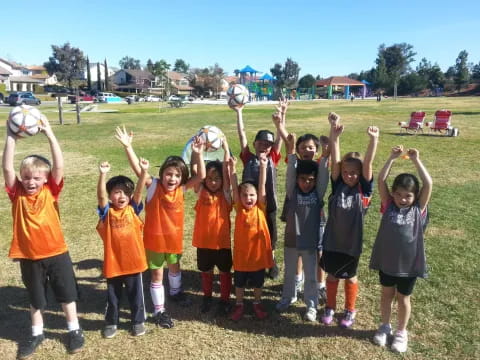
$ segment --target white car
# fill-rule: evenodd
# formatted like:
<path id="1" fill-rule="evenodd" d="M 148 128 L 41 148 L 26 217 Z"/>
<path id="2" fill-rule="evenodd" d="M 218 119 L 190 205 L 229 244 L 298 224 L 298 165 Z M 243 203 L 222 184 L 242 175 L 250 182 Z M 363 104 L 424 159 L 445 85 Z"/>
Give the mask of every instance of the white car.
<path id="1" fill-rule="evenodd" d="M 179 97 L 176 95 L 171 95 L 168 97 L 168 101 L 176 101 L 181 100 L 180 97 Z"/>
<path id="2" fill-rule="evenodd" d="M 148 95 L 144 97 L 144 100 L 147 102 L 157 102 L 161 101 L 161 98 L 159 96 L 153 95 Z"/>

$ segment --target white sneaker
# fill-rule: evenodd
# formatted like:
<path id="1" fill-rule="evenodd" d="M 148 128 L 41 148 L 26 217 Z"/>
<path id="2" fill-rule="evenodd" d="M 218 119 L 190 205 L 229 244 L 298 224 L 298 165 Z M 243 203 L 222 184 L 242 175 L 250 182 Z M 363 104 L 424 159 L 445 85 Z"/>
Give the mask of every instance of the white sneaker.
<path id="1" fill-rule="evenodd" d="M 382 347 L 386 345 L 388 336 L 392 335 L 392 330 L 390 324 L 382 324 L 378 329 L 375 334 L 373 338 L 373 343 Z"/>
<path id="2" fill-rule="evenodd" d="M 280 313 L 287 311 L 290 306 L 294 304 L 297 300 L 296 296 L 295 298 L 292 299 L 282 298 L 280 300 L 276 305 L 276 310 Z"/>
<path id="3" fill-rule="evenodd" d="M 391 346 L 391 350 L 395 352 L 402 353 L 406 352 L 407 351 L 408 343 L 408 336 L 406 331 L 400 333 L 397 331 L 394 336 L 393 341 Z"/>
<path id="4" fill-rule="evenodd" d="M 304 316 L 305 321 L 316 322 L 317 318 L 317 311 L 315 308 L 311 307 L 309 308 L 308 308 Z"/>

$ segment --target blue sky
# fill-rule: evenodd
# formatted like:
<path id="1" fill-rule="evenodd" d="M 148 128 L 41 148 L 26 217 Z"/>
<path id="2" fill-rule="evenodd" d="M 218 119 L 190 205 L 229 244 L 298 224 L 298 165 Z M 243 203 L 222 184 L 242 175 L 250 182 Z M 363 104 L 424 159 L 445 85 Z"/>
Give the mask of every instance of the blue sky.
<path id="1" fill-rule="evenodd" d="M 51 45 L 62 45 L 67 42 L 83 51 L 93 63 L 107 58 L 109 66 L 117 66 L 120 59 L 127 55 L 141 60 L 144 65 L 150 57 L 154 61 L 164 59 L 172 65 L 179 57 L 194 67 L 207 67 L 217 62 L 229 74 L 247 64 L 262 72 L 268 72 L 275 63 L 283 64 L 288 56 L 297 62 L 301 69 L 300 75 L 310 74 L 325 77 L 367 70 L 374 66 L 379 45 L 405 42 L 414 46 L 417 62 L 423 57 L 445 70 L 454 64 L 459 52 L 465 49 L 469 54 L 469 62 L 480 63 L 480 0 L 451 1 L 439 0 L 370 1 L 314 0 L 218 1 L 198 0 L 162 1 L 144 0 L 140 1 L 124 0 L 39 1 L 25 0 L 2 2 L 0 57 L 28 65 L 41 65 L 52 55 Z"/>

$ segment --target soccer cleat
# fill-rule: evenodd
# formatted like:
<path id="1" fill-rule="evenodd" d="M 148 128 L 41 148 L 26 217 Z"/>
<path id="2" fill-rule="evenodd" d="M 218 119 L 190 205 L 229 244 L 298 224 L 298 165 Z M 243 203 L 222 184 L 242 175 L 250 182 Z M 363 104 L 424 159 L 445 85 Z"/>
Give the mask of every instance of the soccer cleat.
<path id="1" fill-rule="evenodd" d="M 154 317 L 154 321 L 156 325 L 164 328 L 171 328 L 175 325 L 174 324 L 172 320 L 166 311 L 162 312 L 158 312 Z"/>
<path id="2" fill-rule="evenodd" d="M 295 298 L 292 299 L 282 298 L 280 300 L 276 305 L 276 308 L 277 312 L 281 313 L 287 311 L 290 306 L 294 304 L 297 300 L 296 296 Z"/>
<path id="3" fill-rule="evenodd" d="M 243 317 L 244 311 L 244 305 L 242 304 L 236 304 L 230 317 L 230 319 L 234 321 L 238 321 Z"/>
<path id="4" fill-rule="evenodd" d="M 179 305 L 183 307 L 187 307 L 191 305 L 192 303 L 191 299 L 182 291 L 174 295 L 170 295 L 170 299 L 172 300 Z"/>
<path id="5" fill-rule="evenodd" d="M 205 313 L 209 312 L 210 308 L 211 308 L 212 298 L 209 296 L 204 296 L 202 302 L 202 306 L 201 304 L 200 311 L 201 313 Z"/>
<path id="6" fill-rule="evenodd" d="M 322 323 L 326 325 L 330 325 L 332 323 L 334 315 L 334 310 L 330 308 L 326 307 L 324 311 L 324 313 L 321 318 Z"/>
<path id="7" fill-rule="evenodd" d="M 317 317 L 317 311 L 315 308 L 311 307 L 309 308 L 308 308 L 304 316 L 304 320 L 312 322 L 315 322 Z"/>
<path id="8" fill-rule="evenodd" d="M 31 336 L 28 340 L 19 350 L 18 355 L 18 359 L 26 359 L 33 355 L 36 350 L 45 339 L 45 337 L 43 333 L 42 334 L 35 336 Z"/>
<path id="9" fill-rule="evenodd" d="M 102 336 L 107 339 L 113 338 L 116 335 L 117 331 L 117 326 L 115 325 L 109 325 L 105 326 L 102 332 Z"/>
<path id="10" fill-rule="evenodd" d="M 393 341 L 391 346 L 391 350 L 395 352 L 402 353 L 406 352 L 407 351 L 408 343 L 408 335 L 406 331 L 400 332 L 397 331 L 394 336 Z"/>
<path id="11" fill-rule="evenodd" d="M 350 328 L 353 324 L 355 320 L 356 312 L 354 311 L 345 310 L 345 311 L 341 320 L 340 321 L 340 327 L 345 328 Z"/>
<path id="12" fill-rule="evenodd" d="M 262 320 L 268 317 L 268 314 L 261 303 L 254 303 L 253 306 L 254 313 L 257 319 Z"/>
<path id="13" fill-rule="evenodd" d="M 373 343 L 377 345 L 382 347 L 386 345 L 388 336 L 392 335 L 392 330 L 390 324 L 382 324 L 378 329 L 375 334 L 373 338 Z"/>
<path id="14" fill-rule="evenodd" d="M 83 348 L 85 340 L 82 329 L 76 329 L 78 330 L 73 330 L 68 333 L 68 347 L 69 353 L 73 354 L 77 353 Z"/>
<path id="15" fill-rule="evenodd" d="M 135 336 L 140 336 L 145 334 L 146 333 L 146 329 L 144 323 L 140 323 L 138 324 L 134 324 L 132 327 L 132 335 Z"/>

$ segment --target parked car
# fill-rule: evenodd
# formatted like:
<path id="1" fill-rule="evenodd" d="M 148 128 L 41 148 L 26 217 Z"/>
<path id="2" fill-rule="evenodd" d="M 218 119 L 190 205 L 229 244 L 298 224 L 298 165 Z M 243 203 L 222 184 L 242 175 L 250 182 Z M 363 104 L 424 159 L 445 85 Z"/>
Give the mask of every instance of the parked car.
<path id="1" fill-rule="evenodd" d="M 103 92 L 99 92 L 97 99 L 98 102 L 113 103 L 121 102 L 123 100 L 120 97 L 112 93 Z"/>
<path id="2" fill-rule="evenodd" d="M 40 99 L 36 98 L 31 92 L 12 92 L 7 99 L 8 104 L 12 106 L 23 105 L 21 104 L 32 105 L 37 105 L 41 104 L 41 103 Z"/>
<path id="3" fill-rule="evenodd" d="M 159 96 L 153 95 L 148 95 L 144 97 L 144 101 L 149 102 L 157 102 L 161 101 L 161 98 Z"/>
<path id="4" fill-rule="evenodd" d="M 176 95 L 171 95 L 168 97 L 168 101 L 176 101 L 181 100 L 180 97 L 179 97 Z"/>
<path id="5" fill-rule="evenodd" d="M 82 92 L 80 92 L 79 95 L 79 101 L 82 102 L 93 102 L 95 99 L 95 97 L 86 93 Z M 68 99 L 71 104 L 77 103 L 76 102 L 77 100 L 77 96 L 75 95 L 68 95 Z"/>

